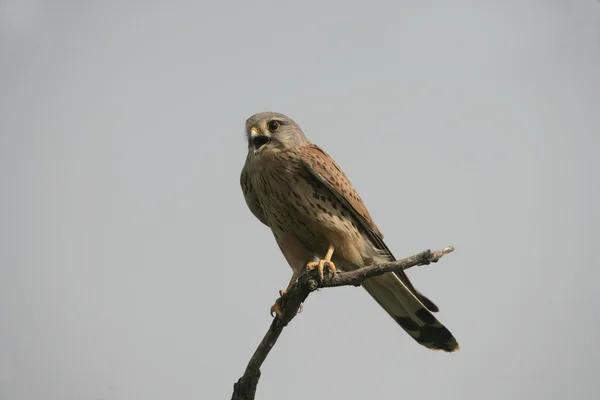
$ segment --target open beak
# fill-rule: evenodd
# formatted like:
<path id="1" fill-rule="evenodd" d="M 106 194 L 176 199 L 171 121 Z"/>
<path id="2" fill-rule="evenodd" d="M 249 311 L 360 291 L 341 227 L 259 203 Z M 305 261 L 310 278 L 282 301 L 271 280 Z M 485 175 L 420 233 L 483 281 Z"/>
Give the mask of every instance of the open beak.
<path id="1" fill-rule="evenodd" d="M 266 145 L 271 141 L 270 137 L 265 135 L 256 127 L 252 127 L 250 134 L 250 141 L 252 146 L 254 150 L 254 154 L 256 154 Z"/>

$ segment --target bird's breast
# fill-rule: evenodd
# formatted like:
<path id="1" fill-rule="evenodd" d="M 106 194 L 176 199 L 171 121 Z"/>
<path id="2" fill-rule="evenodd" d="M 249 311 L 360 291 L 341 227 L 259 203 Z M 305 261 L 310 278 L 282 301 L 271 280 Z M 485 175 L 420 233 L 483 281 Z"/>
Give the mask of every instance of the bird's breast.
<path id="1" fill-rule="evenodd" d="M 338 254 L 342 255 L 346 253 L 348 257 L 356 261 L 359 253 L 363 253 L 365 246 L 365 239 L 353 214 L 337 199 L 335 195 L 305 168 L 302 163 L 283 157 L 278 159 L 264 159 L 252 171 L 251 175 L 252 183 L 255 188 L 258 200 L 271 227 L 275 234 L 292 232 L 304 245 L 318 254 L 325 254 L 330 242 L 337 247 Z"/>

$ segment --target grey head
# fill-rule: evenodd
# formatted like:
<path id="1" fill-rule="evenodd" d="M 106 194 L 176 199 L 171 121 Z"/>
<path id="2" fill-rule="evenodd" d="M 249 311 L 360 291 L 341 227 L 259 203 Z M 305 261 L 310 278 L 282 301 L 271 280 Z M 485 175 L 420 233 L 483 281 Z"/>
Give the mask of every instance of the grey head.
<path id="1" fill-rule="evenodd" d="M 270 153 L 280 152 L 307 145 L 311 143 L 305 136 L 298 124 L 284 114 L 273 112 L 261 112 L 254 115 L 247 119 L 245 124 L 248 143 L 248 150 L 255 155 Z"/>

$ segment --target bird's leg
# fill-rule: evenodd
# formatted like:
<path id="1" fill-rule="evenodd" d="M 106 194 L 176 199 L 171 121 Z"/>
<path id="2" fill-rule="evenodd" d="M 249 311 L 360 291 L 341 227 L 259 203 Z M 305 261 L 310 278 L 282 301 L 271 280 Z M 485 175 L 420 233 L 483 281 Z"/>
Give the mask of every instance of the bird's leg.
<path id="1" fill-rule="evenodd" d="M 271 308 L 271 316 L 276 315 L 279 317 L 283 316 L 282 315 L 281 306 L 281 298 L 293 287 L 301 273 L 294 270 L 290 281 L 286 289 L 285 290 L 281 290 L 279 291 L 280 297 L 276 301 Z"/>
<path id="2" fill-rule="evenodd" d="M 323 272 L 326 263 L 329 269 L 332 274 L 336 272 L 335 264 L 331 260 L 332 256 L 334 252 L 334 248 L 333 244 L 330 244 L 327 252 L 324 258 L 318 261 L 312 262 L 307 263 L 308 270 L 313 270 L 311 269 L 317 268 L 321 279 L 323 279 Z"/>
<path id="3" fill-rule="evenodd" d="M 279 292 L 280 296 L 284 296 L 295 284 L 298 278 L 301 274 L 301 272 L 294 271 L 290 281 L 286 289 L 284 290 L 280 290 Z"/>

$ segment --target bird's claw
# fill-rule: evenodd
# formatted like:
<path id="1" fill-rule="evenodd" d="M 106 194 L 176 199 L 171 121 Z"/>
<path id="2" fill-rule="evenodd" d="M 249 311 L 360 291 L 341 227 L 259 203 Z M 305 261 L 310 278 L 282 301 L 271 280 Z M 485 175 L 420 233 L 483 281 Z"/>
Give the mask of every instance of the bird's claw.
<path id="1" fill-rule="evenodd" d="M 271 306 L 270 311 L 271 318 L 272 317 L 276 317 L 281 318 L 283 314 L 282 314 L 280 302 L 280 299 L 277 299 L 275 303 Z"/>
<path id="2" fill-rule="evenodd" d="M 323 280 L 324 276 L 324 271 L 326 265 L 329 271 L 332 275 L 336 273 L 336 269 L 335 265 L 332 261 L 324 259 L 323 259 L 321 260 L 307 263 L 307 268 L 309 271 L 316 268 L 319 274 L 320 279 Z"/>
<path id="3" fill-rule="evenodd" d="M 281 310 L 281 299 L 287 294 L 287 290 L 279 290 L 279 292 L 280 298 L 277 299 L 275 303 L 271 306 L 270 313 L 272 317 L 276 316 L 280 318 L 284 315 L 283 314 Z"/>
<path id="4" fill-rule="evenodd" d="M 281 309 L 281 301 L 283 297 L 287 294 L 287 290 L 280 290 L 279 292 L 280 296 L 273 305 L 270 310 L 271 317 L 277 317 L 281 319 L 283 317 L 283 313 Z M 303 306 L 304 305 L 300 304 L 297 313 L 301 313 L 303 310 Z"/>

